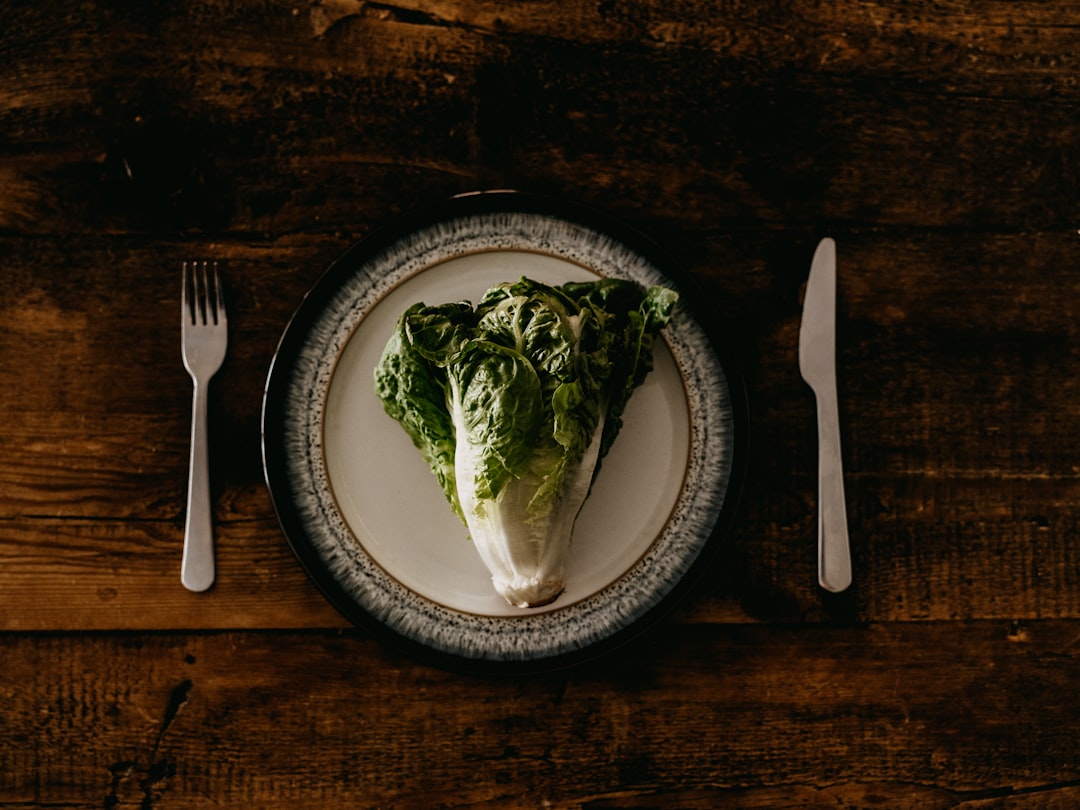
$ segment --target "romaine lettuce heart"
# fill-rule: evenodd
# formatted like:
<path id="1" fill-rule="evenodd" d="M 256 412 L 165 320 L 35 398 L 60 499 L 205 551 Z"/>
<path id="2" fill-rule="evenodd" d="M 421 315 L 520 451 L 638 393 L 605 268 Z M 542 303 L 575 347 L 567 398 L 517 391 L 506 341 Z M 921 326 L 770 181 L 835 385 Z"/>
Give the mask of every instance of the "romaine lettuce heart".
<path id="1" fill-rule="evenodd" d="M 565 589 L 565 565 L 574 524 L 597 472 L 622 424 L 622 414 L 632 393 L 651 370 L 654 340 L 670 317 L 678 294 L 662 286 L 646 288 L 631 281 L 609 279 L 552 286 L 524 278 L 490 288 L 475 308 L 466 302 L 427 306 L 418 302 L 402 314 L 375 371 L 375 389 L 387 413 L 402 425 L 431 468 L 453 510 L 463 520 L 499 594 L 518 607 L 536 607 L 554 601 Z"/>

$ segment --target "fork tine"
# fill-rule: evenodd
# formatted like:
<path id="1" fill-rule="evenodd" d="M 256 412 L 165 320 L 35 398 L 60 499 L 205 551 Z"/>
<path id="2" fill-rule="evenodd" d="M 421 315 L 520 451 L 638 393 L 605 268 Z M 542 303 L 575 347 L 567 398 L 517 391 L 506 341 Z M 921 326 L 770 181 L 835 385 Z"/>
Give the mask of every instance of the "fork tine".
<path id="1" fill-rule="evenodd" d="M 199 285 L 197 290 L 198 294 L 199 317 L 202 324 L 206 325 L 210 323 L 213 317 L 208 278 L 208 261 L 196 262 L 199 269 L 198 276 Z"/>
<path id="2" fill-rule="evenodd" d="M 213 278 L 213 308 L 214 320 L 216 324 L 220 325 L 226 323 L 226 313 L 220 276 L 217 262 L 212 262 Z"/>
<path id="3" fill-rule="evenodd" d="M 209 321 L 209 306 L 207 294 L 207 264 L 204 260 L 203 262 L 195 262 L 198 269 L 196 276 L 197 278 L 196 296 L 199 309 L 198 320 L 204 325 Z"/>
<path id="4" fill-rule="evenodd" d="M 181 312 L 182 320 L 186 323 L 194 323 L 194 310 L 192 292 L 192 286 L 193 282 L 191 270 L 187 261 L 182 262 L 182 283 Z"/>

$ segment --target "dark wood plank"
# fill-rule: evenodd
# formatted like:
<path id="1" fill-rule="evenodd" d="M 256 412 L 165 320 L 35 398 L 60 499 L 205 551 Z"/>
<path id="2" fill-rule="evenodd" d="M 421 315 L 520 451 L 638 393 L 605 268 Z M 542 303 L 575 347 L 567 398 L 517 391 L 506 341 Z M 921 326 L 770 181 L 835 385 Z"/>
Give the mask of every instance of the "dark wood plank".
<path id="1" fill-rule="evenodd" d="M 348 624 L 310 583 L 269 512 L 262 520 L 219 518 L 215 526 L 217 578 L 211 591 L 196 594 L 186 591 L 179 581 L 183 536 L 183 517 L 170 521 L 25 519 L 0 521 L 0 559 L 4 560 L 0 583 L 5 597 L 0 612 L 0 629 L 13 631 L 94 630 L 152 630 L 343 627 Z"/>
<path id="2" fill-rule="evenodd" d="M 582 671 L 504 681 L 448 674 L 402 659 L 354 633 L 73 636 L 1 635 L 5 732 L 0 738 L 0 794 L 7 803 L 40 807 L 227 806 L 355 808 L 502 807 L 756 807 L 795 802 L 800 806 L 1065 807 L 1079 795 L 1075 731 L 1080 715 L 1071 694 L 1079 672 L 1076 622 L 986 622 L 833 628 L 752 627 L 669 630 Z"/>
<path id="3" fill-rule="evenodd" d="M 1000 2 L 966 4 L 917 3 L 900 12 L 853 3 L 719 8 L 704 16 L 693 4 L 534 3 L 467 8 L 454 4 L 319 4 L 309 8 L 217 0 L 178 10 L 136 5 L 114 10 L 21 5 L 8 35 L 12 56 L 0 116 L 5 194 L 0 203 L 0 228 L 15 233 L 128 231 L 280 234 L 344 229 L 438 196 L 495 185 L 533 188 L 611 205 L 629 216 L 745 228 L 833 222 L 895 227 L 1072 228 L 1077 214 L 1075 36 L 1078 13 L 1064 4 L 1035 8 Z"/>
<path id="4" fill-rule="evenodd" d="M 728 550 L 688 611 L 708 621 L 827 619 L 836 612 L 857 620 L 1080 617 L 1076 537 L 1080 480 L 1069 447 L 1080 429 L 1076 310 L 1069 273 L 1076 235 L 1069 233 L 1002 235 L 841 233 L 841 386 L 857 588 L 839 605 L 823 597 L 814 584 L 814 402 L 795 371 L 799 295 L 813 243 L 799 233 L 723 234 L 658 229 L 657 235 L 695 274 L 738 341 L 751 395 L 753 454 L 741 514 Z M 349 240 L 296 237 L 270 245 L 228 241 L 187 244 L 109 238 L 4 240 L 6 287 L 0 306 L 1 441 L 6 455 L 0 474 L 0 586 L 14 601 L 5 627 L 49 626 L 77 629 L 120 627 L 257 626 L 260 621 L 307 627 L 337 622 L 300 575 L 276 526 L 262 479 L 258 429 L 262 388 L 277 341 L 299 299 Z M 214 497 L 224 530 L 221 559 L 226 581 L 212 599 L 194 603 L 174 582 L 184 509 L 190 384 L 179 361 L 176 266 L 192 249 L 225 259 L 234 334 L 227 363 L 213 388 Z M 71 605 L 51 601 L 71 588 L 70 561 L 56 557 L 57 548 L 71 548 L 84 563 Z M 260 603 L 259 582 L 267 577 L 281 588 L 283 604 L 305 606 L 299 613 Z M 96 594 L 116 591 L 118 599 L 104 605 Z M 125 312 L 121 329 L 107 314 Z"/>

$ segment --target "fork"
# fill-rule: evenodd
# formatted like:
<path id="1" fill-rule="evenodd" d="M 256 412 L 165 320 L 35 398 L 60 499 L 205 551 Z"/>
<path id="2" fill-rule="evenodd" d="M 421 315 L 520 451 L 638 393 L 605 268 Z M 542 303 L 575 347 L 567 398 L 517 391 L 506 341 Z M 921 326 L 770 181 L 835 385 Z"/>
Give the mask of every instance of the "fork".
<path id="1" fill-rule="evenodd" d="M 181 322 L 182 353 L 184 365 L 193 381 L 193 398 L 190 455 L 185 535 L 180 580 L 188 590 L 199 592 L 208 589 L 215 580 L 215 563 L 209 483 L 207 427 L 207 392 L 210 380 L 221 366 L 226 353 L 228 335 L 226 313 L 217 262 L 196 261 L 183 263 Z"/>

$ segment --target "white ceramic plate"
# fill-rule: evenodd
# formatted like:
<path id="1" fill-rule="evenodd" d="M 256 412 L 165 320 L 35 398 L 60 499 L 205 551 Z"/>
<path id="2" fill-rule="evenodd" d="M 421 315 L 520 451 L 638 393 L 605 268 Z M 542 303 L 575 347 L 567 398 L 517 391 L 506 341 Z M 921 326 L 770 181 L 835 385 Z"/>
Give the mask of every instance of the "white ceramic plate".
<path id="1" fill-rule="evenodd" d="M 595 214 L 530 196 L 502 192 L 462 196 L 362 241 L 335 263 L 305 299 L 282 339 L 267 383 L 263 430 L 265 475 L 285 534 L 311 577 L 345 615 L 414 650 L 455 666 L 546 667 L 586 657 L 623 639 L 671 600 L 705 559 L 723 515 L 732 509 L 745 428 L 740 382 L 683 300 L 656 346 L 654 370 L 630 400 L 621 431 L 575 524 L 565 592 L 553 604 L 534 610 L 515 609 L 497 595 L 468 535 L 407 435 L 384 411 L 373 389 L 373 371 L 400 314 L 413 303 L 476 302 L 491 285 L 525 276 L 551 284 L 609 276 L 676 287 L 675 272 L 639 237 Z"/>

